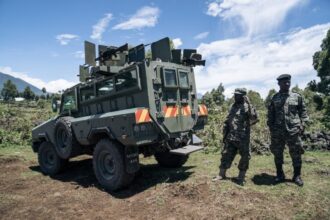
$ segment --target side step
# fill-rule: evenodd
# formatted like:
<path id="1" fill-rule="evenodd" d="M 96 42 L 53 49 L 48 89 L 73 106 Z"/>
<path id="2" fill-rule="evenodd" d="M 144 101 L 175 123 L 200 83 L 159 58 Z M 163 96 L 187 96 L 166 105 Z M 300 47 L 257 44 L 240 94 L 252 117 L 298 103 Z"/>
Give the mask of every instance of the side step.
<path id="1" fill-rule="evenodd" d="M 190 145 L 186 145 L 188 146 L 185 146 L 181 148 L 170 150 L 170 153 L 174 154 L 183 155 L 187 155 L 193 152 L 198 151 L 203 149 L 203 146 Z"/>

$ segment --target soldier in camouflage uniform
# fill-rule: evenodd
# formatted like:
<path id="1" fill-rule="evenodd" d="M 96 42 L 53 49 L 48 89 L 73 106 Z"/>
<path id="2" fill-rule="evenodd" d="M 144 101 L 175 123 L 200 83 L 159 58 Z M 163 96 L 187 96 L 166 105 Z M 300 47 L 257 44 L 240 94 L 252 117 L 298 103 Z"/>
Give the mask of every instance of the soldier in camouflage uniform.
<path id="1" fill-rule="evenodd" d="M 291 78 L 290 74 L 282 74 L 277 78 L 280 91 L 274 95 L 268 108 L 268 119 L 267 123 L 271 133 L 271 144 L 270 149 L 274 156 L 274 159 L 277 172 L 275 179 L 276 183 L 282 182 L 286 179 L 282 167 L 283 161 L 283 152 L 286 143 L 289 148 L 289 152 L 292 159 L 292 163 L 294 170 L 293 180 L 298 186 L 303 186 L 303 182 L 301 178 L 301 171 L 302 161 L 301 156 L 304 152 L 301 137 L 305 124 L 309 120 L 303 98 L 300 94 L 294 92 L 290 92 Z"/>
<path id="2" fill-rule="evenodd" d="M 236 155 L 238 150 L 241 157 L 238 167 L 239 171 L 239 174 L 237 178 L 239 184 L 242 185 L 244 184 L 246 172 L 249 166 L 249 161 L 251 157 L 249 144 L 250 142 L 250 126 L 258 122 L 258 117 L 257 113 L 255 109 L 251 104 L 246 94 L 246 89 L 235 89 L 235 102 L 232 106 L 226 119 L 224 126 L 223 132 L 224 138 L 223 137 L 224 147 L 222 154 L 219 175 L 213 179 L 216 180 L 226 179 L 226 170 L 230 168 L 233 160 Z"/>

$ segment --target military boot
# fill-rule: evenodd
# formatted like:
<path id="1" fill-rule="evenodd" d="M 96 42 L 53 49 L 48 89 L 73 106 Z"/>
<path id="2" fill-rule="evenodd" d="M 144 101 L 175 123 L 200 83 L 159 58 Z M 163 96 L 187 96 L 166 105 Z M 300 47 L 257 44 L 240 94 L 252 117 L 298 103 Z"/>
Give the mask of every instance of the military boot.
<path id="1" fill-rule="evenodd" d="M 285 175 L 283 171 L 282 164 L 281 165 L 277 164 L 276 165 L 276 171 L 277 169 L 276 174 L 277 172 L 275 179 L 275 183 L 280 183 L 285 181 Z"/>
<path id="2" fill-rule="evenodd" d="M 304 184 L 302 179 L 301 178 L 301 168 L 300 166 L 298 167 L 294 167 L 294 175 L 292 179 L 295 184 L 301 187 L 304 185 L 302 184 Z"/>
<path id="3" fill-rule="evenodd" d="M 237 178 L 237 184 L 242 185 L 240 186 L 244 186 L 245 180 L 246 171 L 241 170 L 240 169 L 239 174 Z"/>
<path id="4" fill-rule="evenodd" d="M 225 180 L 227 178 L 226 175 L 226 171 L 228 170 L 220 168 L 220 170 L 219 175 L 213 178 L 212 181 L 223 180 Z"/>

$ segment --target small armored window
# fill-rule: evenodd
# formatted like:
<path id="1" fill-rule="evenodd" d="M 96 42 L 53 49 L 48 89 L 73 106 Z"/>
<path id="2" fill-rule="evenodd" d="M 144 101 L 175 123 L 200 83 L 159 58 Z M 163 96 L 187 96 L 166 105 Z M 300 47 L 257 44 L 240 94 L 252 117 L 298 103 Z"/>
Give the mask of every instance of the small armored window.
<path id="1" fill-rule="evenodd" d="M 188 73 L 186 72 L 181 72 L 180 70 L 179 75 L 179 79 L 180 87 L 185 88 L 189 88 L 189 82 Z"/>
<path id="2" fill-rule="evenodd" d="M 72 92 L 68 92 L 68 93 L 63 95 L 63 105 L 62 109 L 63 111 L 68 110 L 72 110 L 77 109 L 76 103 L 76 99 L 74 91 L 70 91 Z"/>
<path id="3" fill-rule="evenodd" d="M 166 69 L 164 70 L 165 86 L 168 87 L 175 87 L 177 86 L 176 71 L 172 69 Z"/>
<path id="4" fill-rule="evenodd" d="M 82 103 L 84 101 L 86 101 L 92 99 L 95 97 L 94 93 L 94 89 L 92 85 L 91 85 L 80 89 L 80 95 Z"/>
<path id="5" fill-rule="evenodd" d="M 115 81 L 116 91 L 120 91 L 131 88 L 139 86 L 138 85 L 137 73 L 136 69 L 133 69 L 127 72 L 122 73 L 116 76 Z"/>
<path id="6" fill-rule="evenodd" d="M 101 96 L 109 94 L 113 91 L 114 91 L 114 82 L 113 78 L 109 79 L 108 79 L 100 82 L 96 84 L 97 96 Z"/>

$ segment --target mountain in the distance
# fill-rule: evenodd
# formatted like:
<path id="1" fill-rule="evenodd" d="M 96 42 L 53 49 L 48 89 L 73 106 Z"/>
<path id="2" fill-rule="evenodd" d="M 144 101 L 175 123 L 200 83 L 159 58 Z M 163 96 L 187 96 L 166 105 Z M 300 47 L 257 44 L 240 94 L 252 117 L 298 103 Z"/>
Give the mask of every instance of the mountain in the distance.
<path id="1" fill-rule="evenodd" d="M 41 90 L 34 86 L 19 78 L 16 78 L 7 74 L 1 73 L 0 71 L 0 91 L 2 90 L 3 86 L 3 85 L 7 80 L 11 80 L 13 84 L 15 84 L 19 92 L 23 92 L 26 87 L 29 86 L 32 91 L 37 95 L 41 95 L 43 94 Z"/>

